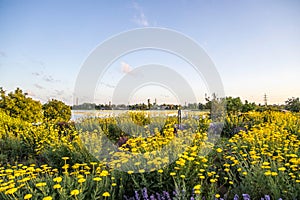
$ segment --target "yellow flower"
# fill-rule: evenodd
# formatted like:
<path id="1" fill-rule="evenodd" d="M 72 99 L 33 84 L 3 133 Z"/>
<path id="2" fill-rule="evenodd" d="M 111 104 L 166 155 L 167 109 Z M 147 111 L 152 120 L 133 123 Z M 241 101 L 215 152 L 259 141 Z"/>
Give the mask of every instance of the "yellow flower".
<path id="1" fill-rule="evenodd" d="M 104 170 L 100 173 L 101 174 L 99 175 L 104 177 L 108 175 L 110 173 L 106 170 Z"/>
<path id="2" fill-rule="evenodd" d="M 220 195 L 218 194 L 215 195 L 216 198 L 220 198 Z"/>
<path id="3" fill-rule="evenodd" d="M 44 197 L 43 200 L 52 200 L 52 197 L 50 196 L 46 196 L 48 197 Z"/>
<path id="4" fill-rule="evenodd" d="M 41 183 L 37 183 L 36 186 L 37 187 L 42 187 L 47 185 L 46 182 L 39 182 Z"/>
<path id="5" fill-rule="evenodd" d="M 223 151 L 221 148 L 217 148 L 216 150 L 219 154 L 220 153 Z"/>
<path id="6" fill-rule="evenodd" d="M 63 160 L 68 160 L 70 158 L 68 157 L 62 157 Z"/>
<path id="7" fill-rule="evenodd" d="M 62 181 L 62 177 L 57 177 L 52 180 L 55 182 L 60 183 Z"/>
<path id="8" fill-rule="evenodd" d="M 60 184 L 56 184 L 52 187 L 55 189 L 57 189 L 61 188 L 61 185 Z"/>
<path id="9" fill-rule="evenodd" d="M 201 185 L 199 183 L 198 185 L 194 186 L 194 190 L 200 190 L 201 189 Z"/>
<path id="10" fill-rule="evenodd" d="M 16 188 L 12 188 L 8 190 L 4 193 L 7 194 L 11 194 L 15 193 L 18 189 Z"/>
<path id="11" fill-rule="evenodd" d="M 285 167 L 281 167 L 277 169 L 280 171 L 285 171 L 287 169 Z"/>
<path id="12" fill-rule="evenodd" d="M 263 174 L 266 176 L 268 176 L 272 174 L 271 171 L 267 171 Z"/>
<path id="13" fill-rule="evenodd" d="M 171 176 L 175 176 L 177 174 L 175 172 L 171 172 L 170 174 Z"/>
<path id="14" fill-rule="evenodd" d="M 101 195 L 104 197 L 109 197 L 110 195 L 110 193 L 109 192 L 105 192 Z"/>
<path id="15" fill-rule="evenodd" d="M 202 192 L 199 190 L 195 190 L 194 193 L 196 194 L 200 194 Z"/>
<path id="16" fill-rule="evenodd" d="M 86 179 L 82 178 L 81 177 L 78 181 L 78 183 L 82 183 L 86 181 Z"/>
<path id="17" fill-rule="evenodd" d="M 135 166 L 139 166 L 141 163 L 142 162 L 138 162 L 134 163 Z"/>
<path id="18" fill-rule="evenodd" d="M 5 172 L 8 173 L 13 173 L 13 170 L 11 169 L 6 169 Z"/>
<path id="19" fill-rule="evenodd" d="M 180 175 L 180 177 L 184 179 L 185 177 L 185 175 Z"/>
<path id="20" fill-rule="evenodd" d="M 210 179 L 211 184 L 212 183 L 215 183 L 217 179 Z"/>
<path id="21" fill-rule="evenodd" d="M 73 190 L 69 193 L 73 196 L 75 196 L 79 194 L 81 192 L 77 189 Z"/>
<path id="22" fill-rule="evenodd" d="M 27 194 L 24 196 L 24 200 L 26 200 L 32 198 L 32 194 Z"/>
<path id="23" fill-rule="evenodd" d="M 196 158 L 193 157 L 188 157 L 187 160 L 192 161 Z"/>
<path id="24" fill-rule="evenodd" d="M 201 175 L 203 176 L 199 176 L 200 179 L 205 179 L 205 176 Z"/>
<path id="25" fill-rule="evenodd" d="M 144 169 L 140 169 L 139 172 L 140 173 L 144 173 L 146 171 Z"/>
<path id="26" fill-rule="evenodd" d="M 131 170 L 127 172 L 129 175 L 133 174 L 135 172 Z"/>
<path id="27" fill-rule="evenodd" d="M 62 166 L 62 170 L 63 169 L 67 170 L 69 168 L 69 164 L 64 164 L 66 165 Z"/>
<path id="28" fill-rule="evenodd" d="M 273 176 L 277 176 L 279 174 L 276 172 L 271 172 L 272 177 Z"/>
<path id="29" fill-rule="evenodd" d="M 78 179 L 84 178 L 84 176 L 80 174 L 80 175 L 77 176 Z"/>
<path id="30" fill-rule="evenodd" d="M 163 173 L 163 171 L 164 170 L 160 169 L 159 168 L 158 173 Z"/>
<path id="31" fill-rule="evenodd" d="M 92 179 L 97 182 L 102 180 L 103 179 L 99 177 L 96 177 Z"/>
<path id="32" fill-rule="evenodd" d="M 270 163 L 268 162 L 263 162 L 263 165 L 270 165 Z"/>
<path id="33" fill-rule="evenodd" d="M 114 187 L 118 184 L 115 183 L 110 184 Z"/>

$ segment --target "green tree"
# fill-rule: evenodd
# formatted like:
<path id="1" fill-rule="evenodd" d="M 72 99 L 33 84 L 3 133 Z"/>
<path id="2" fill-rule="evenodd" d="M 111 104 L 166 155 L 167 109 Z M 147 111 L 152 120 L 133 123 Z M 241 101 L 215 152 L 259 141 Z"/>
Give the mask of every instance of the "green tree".
<path id="1" fill-rule="evenodd" d="M 285 107 L 286 109 L 291 111 L 294 112 L 299 112 L 300 110 L 300 102 L 299 98 L 295 98 L 294 97 L 290 98 L 286 101 L 284 102 L 286 103 Z"/>
<path id="2" fill-rule="evenodd" d="M 27 97 L 27 93 L 23 93 L 22 89 L 17 88 L 14 92 L 10 92 L 7 96 L 3 88 L 0 88 L 0 109 L 1 109 L 8 115 L 15 118 L 19 118 L 26 121 L 31 122 L 36 122 L 41 121 L 42 117 L 42 106 L 40 102 L 36 101 L 29 97 Z"/>
<path id="3" fill-rule="evenodd" d="M 226 106 L 227 112 L 234 112 L 232 113 L 238 112 L 242 110 L 243 104 L 240 98 L 241 97 L 232 98 L 234 97 L 226 97 Z"/>
<path id="4" fill-rule="evenodd" d="M 67 105 L 61 101 L 53 99 L 43 105 L 43 110 L 44 118 L 48 121 L 69 121 L 71 117 L 71 107 Z"/>
<path id="5" fill-rule="evenodd" d="M 257 107 L 255 103 L 250 103 L 246 100 L 245 99 L 245 103 L 242 107 L 242 112 L 247 112 L 256 110 L 256 106 Z"/>
<path id="6" fill-rule="evenodd" d="M 198 105 L 198 109 L 201 110 L 205 109 L 205 105 L 199 102 Z"/>

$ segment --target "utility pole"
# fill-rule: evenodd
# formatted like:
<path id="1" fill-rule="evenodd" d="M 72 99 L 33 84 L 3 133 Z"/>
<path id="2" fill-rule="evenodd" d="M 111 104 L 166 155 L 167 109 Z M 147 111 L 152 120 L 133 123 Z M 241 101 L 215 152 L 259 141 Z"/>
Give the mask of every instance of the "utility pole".
<path id="1" fill-rule="evenodd" d="M 178 114 L 178 127 L 180 130 L 181 126 L 181 108 L 179 105 Z"/>
<path id="2" fill-rule="evenodd" d="M 150 99 L 147 100 L 148 104 L 148 108 L 150 111 L 151 107 L 151 104 Z"/>
<path id="3" fill-rule="evenodd" d="M 264 94 L 264 101 L 266 107 L 267 105 L 267 96 L 268 95 Z"/>

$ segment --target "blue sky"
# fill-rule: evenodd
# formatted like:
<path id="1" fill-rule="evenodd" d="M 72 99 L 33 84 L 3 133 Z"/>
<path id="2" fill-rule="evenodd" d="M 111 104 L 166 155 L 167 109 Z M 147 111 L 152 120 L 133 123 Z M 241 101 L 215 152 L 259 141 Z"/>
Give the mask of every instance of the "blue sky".
<path id="1" fill-rule="evenodd" d="M 9 91 L 19 87 L 28 92 L 30 96 L 44 102 L 51 98 L 56 98 L 72 105 L 74 85 L 81 66 L 92 50 L 108 38 L 119 33 L 136 28 L 149 27 L 159 27 L 172 29 L 180 32 L 194 39 L 207 53 L 213 61 L 222 79 L 226 96 L 237 96 L 259 103 L 263 102 L 263 95 L 267 94 L 269 103 L 283 103 L 288 97 L 300 97 L 300 2 L 288 0 L 282 1 L 273 0 L 257 1 L 219 1 L 215 0 L 207 1 L 189 1 L 185 0 L 173 1 L 83 1 L 72 0 L 56 1 L 32 1 L 0 0 L 0 86 Z M 114 87 L 122 76 L 129 70 L 152 60 L 156 62 L 162 62 L 173 67 L 191 81 L 196 92 L 198 101 L 203 101 L 206 90 L 203 83 L 196 83 L 192 70 L 182 70 L 185 64 L 174 57 L 158 52 L 146 51 L 122 57 L 113 63 L 105 76 L 105 80 L 100 81 L 95 98 L 96 103 L 105 103 L 109 101 Z M 173 102 L 170 92 L 163 89 L 146 87 L 132 97 L 132 102 L 143 101 L 147 98 L 157 98 L 159 102 Z"/>

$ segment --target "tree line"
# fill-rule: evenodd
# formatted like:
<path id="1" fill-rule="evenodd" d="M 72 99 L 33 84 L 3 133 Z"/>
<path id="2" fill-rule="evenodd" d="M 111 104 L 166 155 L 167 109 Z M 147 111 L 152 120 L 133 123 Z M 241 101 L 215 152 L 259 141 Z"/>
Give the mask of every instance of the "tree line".
<path id="1" fill-rule="evenodd" d="M 14 91 L 7 94 L 5 90 L 0 86 L 0 109 L 8 115 L 15 118 L 19 118 L 23 120 L 28 122 L 35 123 L 45 121 L 54 121 L 59 122 L 64 121 L 68 122 L 71 118 L 71 107 L 65 104 L 64 102 L 54 99 L 49 100 L 47 103 L 43 104 L 39 101 L 37 101 L 29 97 L 27 93 L 24 93 L 19 87 Z"/>
<path id="2" fill-rule="evenodd" d="M 73 105 L 71 110 L 120 110 L 124 109 L 133 110 L 176 110 L 180 109 L 201 110 L 211 110 L 213 106 L 212 105 L 217 106 L 215 105 L 219 104 L 226 107 L 226 112 L 238 112 L 259 111 L 272 110 L 283 111 L 300 112 L 300 102 L 299 98 L 292 97 L 286 100 L 284 105 L 280 105 L 274 104 L 273 105 L 257 104 L 254 102 L 250 102 L 246 99 L 243 103 L 240 97 L 231 97 L 231 96 L 223 98 L 218 98 L 213 93 L 212 97 L 206 97 L 206 103 L 189 103 L 185 105 L 169 104 L 151 104 L 148 100 L 148 104 L 142 103 L 129 105 L 121 104 L 117 105 L 113 104 L 105 104 L 85 103 L 78 105 Z"/>
<path id="3" fill-rule="evenodd" d="M 104 105 L 102 104 L 98 105 L 90 103 L 86 103 L 81 105 L 73 106 L 73 109 L 96 109 L 100 110 L 104 109 L 121 108 L 128 108 L 132 110 L 145 110 L 154 109 L 159 107 L 165 109 L 187 109 L 210 110 L 214 109 L 218 111 L 221 107 L 226 108 L 226 112 L 240 112 L 257 111 L 274 110 L 283 111 L 300 112 L 300 102 L 299 97 L 293 97 L 286 100 L 284 105 L 266 105 L 256 104 L 253 102 L 248 102 L 247 100 L 243 103 L 239 97 L 232 97 L 218 98 L 213 93 L 212 97 L 206 97 L 206 103 L 191 103 L 184 106 L 169 104 L 164 104 L 160 105 L 152 104 L 148 100 L 148 104 L 136 104 L 127 106 L 123 104 L 118 106 L 112 105 Z M 11 117 L 20 118 L 25 121 L 35 123 L 43 121 L 69 121 L 71 118 L 71 111 L 72 107 L 67 105 L 63 102 L 55 99 L 50 100 L 44 104 L 31 98 L 19 88 L 14 91 L 7 94 L 5 90 L 0 86 L 0 110 L 1 110 Z"/>

